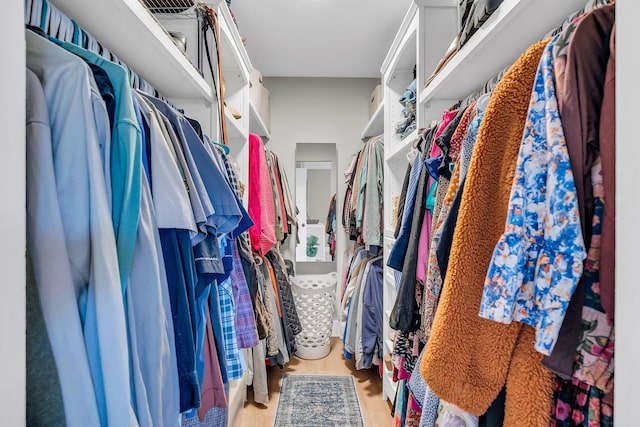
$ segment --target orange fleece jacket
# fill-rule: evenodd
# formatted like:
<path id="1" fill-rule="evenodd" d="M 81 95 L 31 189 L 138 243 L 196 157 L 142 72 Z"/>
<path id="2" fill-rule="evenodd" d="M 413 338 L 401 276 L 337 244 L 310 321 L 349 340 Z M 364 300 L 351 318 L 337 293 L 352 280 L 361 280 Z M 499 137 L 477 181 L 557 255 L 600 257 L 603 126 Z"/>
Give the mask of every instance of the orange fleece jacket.
<path id="1" fill-rule="evenodd" d="M 504 230 L 511 188 L 535 75 L 547 39 L 532 45 L 510 68 L 495 89 L 483 118 L 466 180 L 450 255 L 450 260 L 431 335 L 420 368 L 429 386 L 440 398 L 476 415 L 484 414 L 506 382 L 505 425 L 531 427 L 549 425 L 553 387 L 553 375 L 541 365 L 542 355 L 534 351 L 534 329 L 517 322 L 507 325 L 484 319 L 478 315 L 485 277 L 495 245 Z"/>

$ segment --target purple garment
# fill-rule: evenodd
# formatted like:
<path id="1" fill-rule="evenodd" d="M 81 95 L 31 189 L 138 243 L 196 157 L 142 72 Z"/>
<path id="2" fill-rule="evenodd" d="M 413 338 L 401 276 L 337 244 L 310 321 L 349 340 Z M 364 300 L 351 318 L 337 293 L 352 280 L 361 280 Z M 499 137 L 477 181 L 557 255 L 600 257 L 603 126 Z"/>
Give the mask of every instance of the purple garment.
<path id="1" fill-rule="evenodd" d="M 231 240 L 232 251 L 233 269 L 231 273 L 231 280 L 233 288 L 233 296 L 236 307 L 235 323 L 238 347 L 241 348 L 254 348 L 259 342 L 254 311 L 245 276 L 243 271 L 236 240 Z"/>

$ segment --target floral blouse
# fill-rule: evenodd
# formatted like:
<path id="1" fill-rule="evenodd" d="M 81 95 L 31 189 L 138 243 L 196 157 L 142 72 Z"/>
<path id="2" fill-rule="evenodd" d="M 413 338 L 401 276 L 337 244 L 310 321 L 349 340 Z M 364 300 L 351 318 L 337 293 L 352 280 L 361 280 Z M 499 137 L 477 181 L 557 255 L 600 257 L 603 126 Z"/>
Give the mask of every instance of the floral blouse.
<path id="1" fill-rule="evenodd" d="M 552 352 L 571 297 L 582 274 L 586 254 L 581 230 L 575 184 L 571 168 L 555 92 L 552 52 L 557 36 L 546 46 L 537 72 L 512 187 L 505 231 L 496 245 L 486 278 L 479 313 L 481 317 L 503 323 L 510 323 L 515 320 L 532 326 L 536 329 L 536 350 L 546 355 Z"/>

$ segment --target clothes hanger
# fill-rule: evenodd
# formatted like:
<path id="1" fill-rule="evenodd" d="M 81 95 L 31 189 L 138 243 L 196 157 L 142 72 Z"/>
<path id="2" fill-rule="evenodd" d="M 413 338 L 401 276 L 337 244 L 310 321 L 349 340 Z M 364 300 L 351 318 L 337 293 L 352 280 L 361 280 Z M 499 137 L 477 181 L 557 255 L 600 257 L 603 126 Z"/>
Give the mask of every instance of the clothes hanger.
<path id="1" fill-rule="evenodd" d="M 210 143 L 215 146 L 222 148 L 226 155 L 229 155 L 230 151 L 229 147 L 228 146 L 212 140 L 210 140 Z"/>
<path id="2" fill-rule="evenodd" d="M 35 6 L 35 0 L 26 0 L 25 3 L 25 24 L 29 25 L 33 25 L 34 21 L 34 14 L 37 10 Z"/>

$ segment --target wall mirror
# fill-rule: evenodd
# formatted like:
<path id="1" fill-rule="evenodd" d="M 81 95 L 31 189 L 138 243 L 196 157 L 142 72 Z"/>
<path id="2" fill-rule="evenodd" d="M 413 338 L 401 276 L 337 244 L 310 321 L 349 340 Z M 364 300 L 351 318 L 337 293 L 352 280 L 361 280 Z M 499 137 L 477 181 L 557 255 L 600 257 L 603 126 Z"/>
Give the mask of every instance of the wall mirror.
<path id="1" fill-rule="evenodd" d="M 336 144 L 310 143 L 304 144 L 297 144 L 296 152 L 295 196 L 298 213 L 298 238 L 296 246 L 296 264 L 300 267 L 302 263 L 328 263 L 329 270 L 334 266 L 335 250 L 335 239 L 332 243 L 330 230 L 338 225 L 330 211 L 332 200 L 336 193 Z"/>

